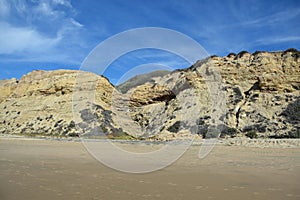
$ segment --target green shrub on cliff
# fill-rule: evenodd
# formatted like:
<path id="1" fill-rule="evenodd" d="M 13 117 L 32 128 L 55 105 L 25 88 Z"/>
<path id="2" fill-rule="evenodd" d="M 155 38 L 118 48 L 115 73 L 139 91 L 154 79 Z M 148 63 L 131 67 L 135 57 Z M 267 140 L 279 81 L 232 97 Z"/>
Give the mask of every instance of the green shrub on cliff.
<path id="1" fill-rule="evenodd" d="M 259 137 L 258 136 L 256 130 L 251 130 L 245 134 L 246 136 L 252 139 Z"/>

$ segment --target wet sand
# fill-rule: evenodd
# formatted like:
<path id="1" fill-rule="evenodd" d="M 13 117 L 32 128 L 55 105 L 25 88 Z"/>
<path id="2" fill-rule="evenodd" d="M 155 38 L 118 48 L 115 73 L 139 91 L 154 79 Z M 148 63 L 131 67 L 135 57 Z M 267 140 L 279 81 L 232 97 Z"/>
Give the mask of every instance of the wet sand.
<path id="1" fill-rule="evenodd" d="M 130 200 L 139 199 L 220 199 L 225 200 L 270 199 L 274 200 L 291 199 L 300 199 L 300 148 L 264 148 L 236 146 L 217 145 L 208 156 L 200 160 L 197 156 L 200 146 L 193 146 L 176 162 L 171 166 L 155 172 L 144 174 L 129 174 L 116 171 L 103 165 L 91 156 L 80 142 L 68 141 L 10 139 L 0 138 L 0 200 L 25 199 L 90 199 L 126 199 Z"/>

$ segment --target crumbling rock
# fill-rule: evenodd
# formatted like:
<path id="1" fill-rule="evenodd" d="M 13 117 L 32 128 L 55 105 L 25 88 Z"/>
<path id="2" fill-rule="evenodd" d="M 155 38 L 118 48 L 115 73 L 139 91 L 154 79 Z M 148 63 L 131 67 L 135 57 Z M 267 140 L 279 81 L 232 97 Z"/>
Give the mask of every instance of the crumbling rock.
<path id="1" fill-rule="evenodd" d="M 199 61 L 189 68 L 182 70 L 176 70 L 170 73 L 157 73 L 135 77 L 134 82 L 124 83 L 122 93 L 117 90 L 105 77 L 86 72 L 67 70 L 45 71 L 34 71 L 24 76 L 19 80 L 13 79 L 0 81 L 0 132 L 10 134 L 28 134 L 81 136 L 97 136 L 97 134 L 113 137 L 132 135 L 136 137 L 167 140 L 179 137 L 187 138 L 196 135 L 207 138 L 209 130 L 219 129 L 222 137 L 232 137 L 254 132 L 260 137 L 297 137 L 300 127 L 299 111 L 300 81 L 300 52 L 295 49 L 289 49 L 285 51 L 273 52 L 258 51 L 252 54 L 245 51 L 236 54 L 232 53 L 224 57 L 213 56 Z M 219 81 L 220 91 L 226 93 L 222 100 L 226 101 L 226 110 L 217 123 L 213 117 L 220 107 L 213 102 L 223 97 L 215 93 L 209 81 Z M 221 77 L 220 81 L 216 77 L 213 70 L 218 71 Z"/>

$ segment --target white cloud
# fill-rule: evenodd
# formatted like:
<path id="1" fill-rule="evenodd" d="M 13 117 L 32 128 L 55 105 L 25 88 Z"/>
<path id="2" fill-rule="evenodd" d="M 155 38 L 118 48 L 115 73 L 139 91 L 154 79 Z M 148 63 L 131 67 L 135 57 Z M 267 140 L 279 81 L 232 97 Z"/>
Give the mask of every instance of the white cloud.
<path id="1" fill-rule="evenodd" d="M 53 3 L 63 5 L 67 7 L 72 7 L 71 3 L 69 2 L 71 1 L 65 0 L 53 0 Z"/>
<path id="2" fill-rule="evenodd" d="M 0 29 L 2 30 L 0 33 L 0 54 L 12 54 L 20 52 L 24 52 L 28 53 L 39 52 L 48 50 L 52 48 L 59 42 L 61 38 L 48 38 L 40 34 L 40 33 L 33 29 L 28 27 L 14 27 L 7 23 L 2 22 L 1 24 L 0 22 Z"/>
<path id="3" fill-rule="evenodd" d="M 38 1 L 38 3 L 36 7 L 35 6 L 33 12 L 35 12 L 38 14 L 46 16 L 59 17 L 63 17 L 67 14 L 64 12 L 67 10 L 74 11 L 74 9 L 69 1 L 63 0 L 40 0 L 42 1 Z M 65 10 L 63 9 L 57 9 L 56 7 L 57 5 L 61 5 L 65 7 Z M 32 12 L 31 10 L 30 12 Z"/>
<path id="4" fill-rule="evenodd" d="M 80 28 L 81 27 L 83 27 L 83 24 L 80 23 L 72 18 L 71 17 L 70 21 L 73 25 Z"/>
<path id="5" fill-rule="evenodd" d="M 71 4 L 71 2 L 67 0 L 45 0 L 35 1 L 31 0 L 31 4 L 24 0 L 13 0 L 9 1 L 5 0 L 0 0 L 0 50 L 0 55 L 9 55 L 9 57 L 1 57 L 2 61 L 6 59 L 16 59 L 13 61 L 32 61 L 36 60 L 41 61 L 53 61 L 65 59 L 71 60 L 74 55 L 75 48 L 81 46 L 80 38 L 78 33 L 82 29 L 83 25 L 74 19 L 74 15 L 75 11 Z M 73 51 L 67 51 L 71 49 Z"/>
<path id="6" fill-rule="evenodd" d="M 38 6 L 36 7 L 36 11 L 44 15 L 56 15 L 54 14 L 58 12 L 55 12 L 49 4 L 48 2 L 40 2 Z"/>

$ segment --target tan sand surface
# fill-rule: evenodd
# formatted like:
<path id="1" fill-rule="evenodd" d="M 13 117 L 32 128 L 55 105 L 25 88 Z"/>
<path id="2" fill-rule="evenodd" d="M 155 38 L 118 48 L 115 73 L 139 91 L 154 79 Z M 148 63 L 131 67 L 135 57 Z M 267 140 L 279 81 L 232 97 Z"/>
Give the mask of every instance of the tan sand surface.
<path id="1" fill-rule="evenodd" d="M 203 159 L 197 157 L 200 146 L 193 146 L 176 162 L 171 166 L 155 172 L 144 174 L 129 174 L 116 171 L 105 166 L 92 157 L 80 142 L 68 141 L 38 140 L 0 138 L 0 200 L 27 199 L 33 200 L 38 199 L 50 200 L 57 199 L 82 199 L 86 200 L 99 199 L 123 199 L 127 200 L 142 199 L 162 199 L 166 200 L 185 199 L 197 199 L 247 200 L 260 199 L 285 200 L 300 199 L 300 148 L 261 148 L 245 146 L 229 146 L 220 144 L 216 146 L 208 156 Z M 137 146 L 132 148 L 141 148 Z"/>

